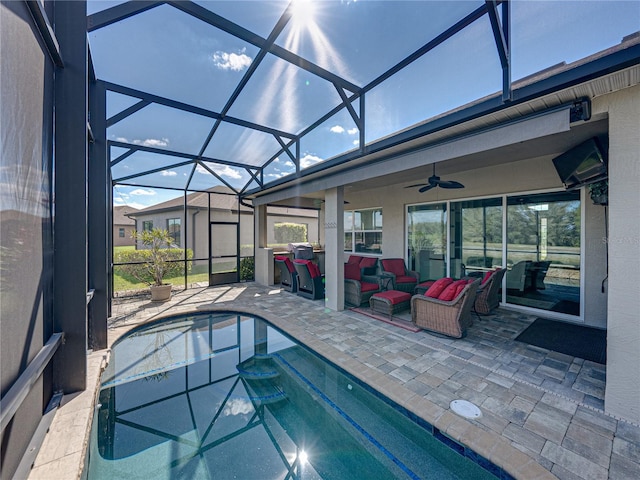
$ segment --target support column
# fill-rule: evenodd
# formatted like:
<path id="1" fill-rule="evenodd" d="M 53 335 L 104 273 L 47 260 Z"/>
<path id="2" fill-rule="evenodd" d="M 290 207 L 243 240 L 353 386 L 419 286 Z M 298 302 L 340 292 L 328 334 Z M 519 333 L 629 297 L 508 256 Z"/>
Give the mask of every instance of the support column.
<path id="1" fill-rule="evenodd" d="M 87 109 L 87 63 L 86 2 L 65 1 L 54 3 L 55 32 L 64 60 L 64 68 L 57 70 L 55 76 L 55 149 L 54 154 L 55 170 L 54 257 L 54 327 L 56 332 L 64 332 L 64 343 L 54 357 L 54 389 L 68 393 L 86 389 L 87 359 L 87 309 L 86 304 L 87 282 Z"/>
<path id="2" fill-rule="evenodd" d="M 89 307 L 89 346 L 93 349 L 103 349 L 107 347 L 107 325 L 109 296 L 108 287 L 108 275 L 110 259 L 110 252 L 108 236 L 112 234 L 112 228 L 108 213 L 111 206 L 108 202 L 110 185 L 108 172 L 109 168 L 107 155 L 106 134 L 106 90 L 102 81 L 89 84 L 90 112 L 90 124 L 94 139 L 89 148 L 88 183 L 88 252 L 89 288 L 95 291 Z"/>
<path id="3" fill-rule="evenodd" d="M 263 285 L 269 286 L 274 284 L 274 272 L 273 249 L 267 248 L 267 205 L 257 205 L 254 209 L 254 230 L 255 252 L 255 268 L 254 273 L 256 282 Z"/>
<path id="4" fill-rule="evenodd" d="M 638 322 L 638 289 L 636 280 L 640 267 L 639 247 L 640 243 L 640 225 L 637 214 L 640 209 L 640 132 L 637 121 L 640 116 L 640 87 L 636 86 L 606 97 L 601 101 L 608 101 L 609 129 L 609 232 L 607 240 L 609 264 L 607 322 L 607 373 L 604 411 L 640 424 L 640 369 L 631 367 L 640 365 L 640 326 Z"/>
<path id="5" fill-rule="evenodd" d="M 327 308 L 337 311 L 344 310 L 344 250 L 343 246 L 344 238 L 344 192 L 343 187 L 331 188 L 325 192 L 324 232 L 325 246 L 325 304 Z"/>

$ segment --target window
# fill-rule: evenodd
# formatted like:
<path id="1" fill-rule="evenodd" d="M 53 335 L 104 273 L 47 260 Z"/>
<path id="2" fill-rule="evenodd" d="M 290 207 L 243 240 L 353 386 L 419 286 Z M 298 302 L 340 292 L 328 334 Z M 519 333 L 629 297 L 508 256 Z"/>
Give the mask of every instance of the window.
<path id="1" fill-rule="evenodd" d="M 143 231 L 149 231 L 153 230 L 153 221 L 143 221 Z"/>
<path id="2" fill-rule="evenodd" d="M 125 236 L 125 228 L 120 227 L 119 230 L 119 236 L 120 238 L 124 238 Z"/>
<path id="3" fill-rule="evenodd" d="M 172 243 L 179 246 L 180 244 L 181 222 L 181 218 L 175 218 L 171 219 L 167 219 L 167 229 L 169 236 L 173 239 Z"/>
<path id="4" fill-rule="evenodd" d="M 382 209 L 372 209 L 353 211 L 348 211 L 344 213 L 344 228 L 345 232 L 344 245 L 345 252 L 352 252 L 376 254 L 382 254 Z"/>

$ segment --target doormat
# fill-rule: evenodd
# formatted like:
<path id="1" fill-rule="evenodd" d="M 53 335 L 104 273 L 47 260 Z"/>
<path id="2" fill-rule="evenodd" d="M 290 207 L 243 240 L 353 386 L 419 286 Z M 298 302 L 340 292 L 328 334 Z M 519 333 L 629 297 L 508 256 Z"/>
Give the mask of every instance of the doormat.
<path id="1" fill-rule="evenodd" d="M 351 309 L 352 311 L 386 323 L 390 325 L 393 325 L 415 333 L 420 331 L 421 329 L 417 327 L 411 322 L 400 318 L 394 315 L 390 321 L 389 316 L 385 315 L 378 314 L 372 311 L 368 308 L 362 308 L 356 307 Z"/>
<path id="2" fill-rule="evenodd" d="M 539 347 L 602 364 L 606 364 L 606 330 L 545 319 L 539 317 L 514 340 Z"/>

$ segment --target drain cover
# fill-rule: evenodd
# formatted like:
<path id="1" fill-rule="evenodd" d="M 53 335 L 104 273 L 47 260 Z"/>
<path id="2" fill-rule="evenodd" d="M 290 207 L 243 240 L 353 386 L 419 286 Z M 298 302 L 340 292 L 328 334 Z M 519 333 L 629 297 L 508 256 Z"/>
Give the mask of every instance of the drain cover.
<path id="1" fill-rule="evenodd" d="M 469 401 L 463 400 L 457 399 L 459 400 L 454 400 L 450 403 L 450 407 L 453 412 L 465 418 L 470 419 L 476 419 L 481 417 L 482 413 L 480 409 L 475 405 Z"/>

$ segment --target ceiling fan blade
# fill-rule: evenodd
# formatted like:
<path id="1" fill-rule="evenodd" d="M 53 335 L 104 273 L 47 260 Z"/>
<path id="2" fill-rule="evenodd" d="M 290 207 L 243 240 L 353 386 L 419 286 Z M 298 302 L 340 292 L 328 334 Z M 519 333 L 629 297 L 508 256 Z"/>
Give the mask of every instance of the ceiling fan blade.
<path id="1" fill-rule="evenodd" d="M 449 189 L 453 189 L 464 188 L 464 185 L 456 181 L 440 181 L 438 185 L 442 188 Z"/>
<path id="2" fill-rule="evenodd" d="M 412 188 L 426 186 L 430 184 L 421 183 L 423 184 L 416 184 L 403 187 L 405 188 Z"/>
<path id="3" fill-rule="evenodd" d="M 429 185 L 424 186 L 421 188 L 419 190 L 420 193 L 423 193 L 435 187 L 437 185 L 431 184 L 427 184 Z"/>

